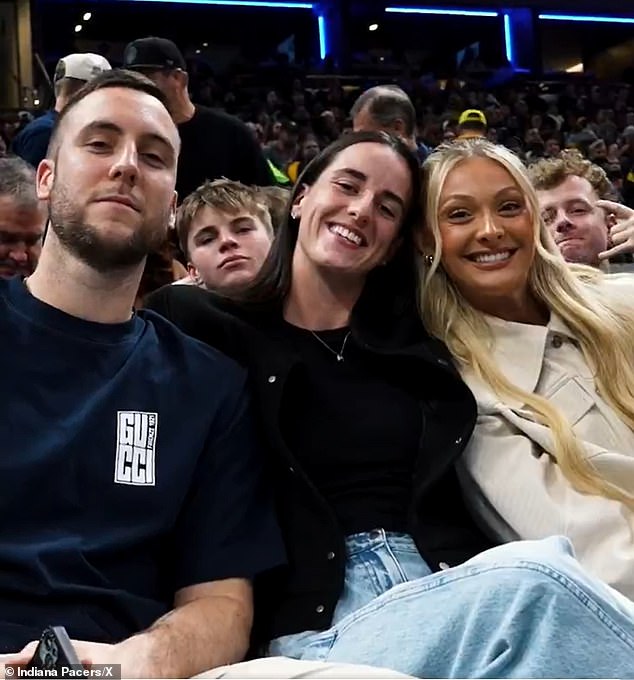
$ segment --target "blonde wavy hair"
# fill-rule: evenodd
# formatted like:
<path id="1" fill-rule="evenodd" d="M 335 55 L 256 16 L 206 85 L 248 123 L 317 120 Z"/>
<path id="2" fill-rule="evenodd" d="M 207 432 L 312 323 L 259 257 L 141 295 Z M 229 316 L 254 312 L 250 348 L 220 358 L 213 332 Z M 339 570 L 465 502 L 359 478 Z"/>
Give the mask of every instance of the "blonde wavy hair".
<path id="1" fill-rule="evenodd" d="M 417 240 L 421 249 L 417 257 L 420 311 L 428 330 L 445 342 L 459 366 L 468 367 L 501 398 L 505 397 L 525 403 L 552 433 L 556 459 L 564 475 L 577 491 L 616 499 L 634 508 L 634 490 L 620 488 L 604 479 L 585 456 L 581 445 L 564 415 L 545 398 L 522 390 L 507 380 L 492 358 L 493 337 L 483 314 L 469 304 L 446 274 L 442 266 L 442 244 L 438 217 L 441 192 L 449 173 L 460 163 L 470 158 L 487 158 L 505 167 L 525 197 L 527 209 L 532 221 L 536 252 L 529 274 L 529 286 L 535 298 L 562 318 L 576 335 L 586 360 L 593 371 L 598 391 L 630 428 L 634 429 L 634 371 L 632 359 L 632 339 L 634 335 L 634 319 L 625 307 L 607 298 L 600 285 L 604 275 L 597 270 L 581 265 L 570 265 L 565 262 L 541 219 L 537 198 L 525 168 L 517 156 L 507 149 L 484 140 L 471 139 L 443 145 L 429 156 L 423 167 L 426 226 Z"/>

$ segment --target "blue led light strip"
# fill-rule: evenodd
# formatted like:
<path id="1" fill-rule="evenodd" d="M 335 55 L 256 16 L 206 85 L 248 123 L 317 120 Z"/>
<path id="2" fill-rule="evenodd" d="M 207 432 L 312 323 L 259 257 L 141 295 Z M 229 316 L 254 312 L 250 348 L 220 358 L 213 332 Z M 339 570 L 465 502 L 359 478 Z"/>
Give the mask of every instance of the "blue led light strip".
<path id="1" fill-rule="evenodd" d="M 175 0 L 137 0 L 133 0 L 137 2 L 168 2 L 172 4 L 193 4 L 223 6 L 229 6 L 253 8 L 297 9 L 307 9 L 312 10 L 314 6 L 312 3 L 293 2 L 256 0 Z M 318 18 L 318 23 L 320 54 L 322 61 L 326 57 L 328 50 L 327 30 L 325 18 L 321 14 Z"/>
<path id="2" fill-rule="evenodd" d="M 563 21 L 572 21 L 594 23 L 617 23 L 630 24 L 634 23 L 634 17 L 620 17 L 602 16 L 580 15 L 552 14 L 541 14 L 537 16 L 540 20 Z"/>
<path id="3" fill-rule="evenodd" d="M 328 51 L 327 38 L 325 20 L 323 15 L 319 15 L 318 18 L 319 42 L 320 52 L 320 59 L 323 60 L 325 59 Z"/>
<path id="4" fill-rule="evenodd" d="M 496 17 L 500 15 L 497 11 L 481 10 L 452 9 L 429 7 L 386 7 L 384 12 L 389 13 L 439 15 L 461 16 L 472 17 Z"/>
<path id="5" fill-rule="evenodd" d="M 511 28 L 510 17 L 508 14 L 504 14 L 504 33 L 506 56 L 507 60 L 511 66 L 513 66 L 514 60 L 514 54 L 512 37 Z"/>

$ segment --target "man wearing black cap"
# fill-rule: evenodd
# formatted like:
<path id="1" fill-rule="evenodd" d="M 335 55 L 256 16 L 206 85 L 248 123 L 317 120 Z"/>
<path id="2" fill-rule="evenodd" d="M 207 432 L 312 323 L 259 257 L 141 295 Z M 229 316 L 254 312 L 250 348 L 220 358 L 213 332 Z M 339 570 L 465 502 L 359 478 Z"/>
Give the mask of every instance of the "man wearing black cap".
<path id="1" fill-rule="evenodd" d="M 176 187 L 181 201 L 205 181 L 225 177 L 250 185 L 266 186 L 275 184 L 267 163 L 258 145 L 245 125 L 236 118 L 192 103 L 188 91 L 188 78 L 186 62 L 181 52 L 173 42 L 163 38 L 149 37 L 133 41 L 125 47 L 123 62 L 124 68 L 140 72 L 150 78 L 163 92 L 168 99 L 172 117 L 178 128 L 181 144 Z"/>

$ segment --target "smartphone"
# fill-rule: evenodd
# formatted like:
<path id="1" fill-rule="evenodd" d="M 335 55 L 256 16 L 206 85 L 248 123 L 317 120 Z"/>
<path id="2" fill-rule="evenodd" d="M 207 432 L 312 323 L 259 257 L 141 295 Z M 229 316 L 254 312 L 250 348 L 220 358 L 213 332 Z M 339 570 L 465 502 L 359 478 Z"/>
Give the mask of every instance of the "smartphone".
<path id="1" fill-rule="evenodd" d="M 50 670 L 60 670 L 66 667 L 71 667 L 82 668 L 67 632 L 63 626 L 52 626 L 45 629 L 42 634 L 38 645 L 32 658 L 27 665 L 27 668 L 36 668 Z"/>

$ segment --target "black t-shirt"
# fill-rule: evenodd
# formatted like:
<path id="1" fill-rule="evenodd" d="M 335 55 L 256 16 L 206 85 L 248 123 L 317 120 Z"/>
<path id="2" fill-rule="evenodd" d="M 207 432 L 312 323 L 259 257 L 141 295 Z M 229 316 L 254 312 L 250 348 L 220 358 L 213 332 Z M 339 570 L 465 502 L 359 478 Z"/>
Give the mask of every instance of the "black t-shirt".
<path id="1" fill-rule="evenodd" d="M 179 203 L 207 179 L 212 180 L 224 177 L 250 185 L 267 186 L 275 184 L 267 162 L 257 142 L 244 124 L 238 119 L 205 107 L 196 106 L 195 114 L 190 120 L 178 125 L 181 142 L 181 151 L 179 157 L 176 188 Z"/>
<path id="2" fill-rule="evenodd" d="M 0 477 L 2 484 L 0 531 L 0 653 L 16 652 L 39 635 L 46 625 L 64 625 L 72 638 L 113 643 L 145 629 L 172 607 L 174 592 L 186 586 L 230 578 L 250 578 L 283 560 L 283 550 L 272 507 L 262 491 L 257 439 L 249 411 L 245 372 L 224 355 L 188 337 L 155 313 L 144 311 L 123 324 L 99 324 L 72 317 L 32 297 L 20 279 L 0 280 Z"/>
<path id="3" fill-rule="evenodd" d="M 318 332 L 317 336 L 333 350 L 328 349 L 308 331 L 286 324 L 286 333 L 303 360 L 303 369 L 289 379 L 300 381 L 295 390 L 290 384 L 287 393 L 293 396 L 282 405 L 282 429 L 288 445 L 311 480 L 332 506 L 344 532 L 348 535 L 377 528 L 393 531 L 407 531 L 407 515 L 412 493 L 412 476 L 422 434 L 422 407 L 408 390 L 402 377 L 388 374 L 374 355 L 370 359 L 348 336 L 343 353 L 343 362 L 337 359 L 349 329 Z"/>

